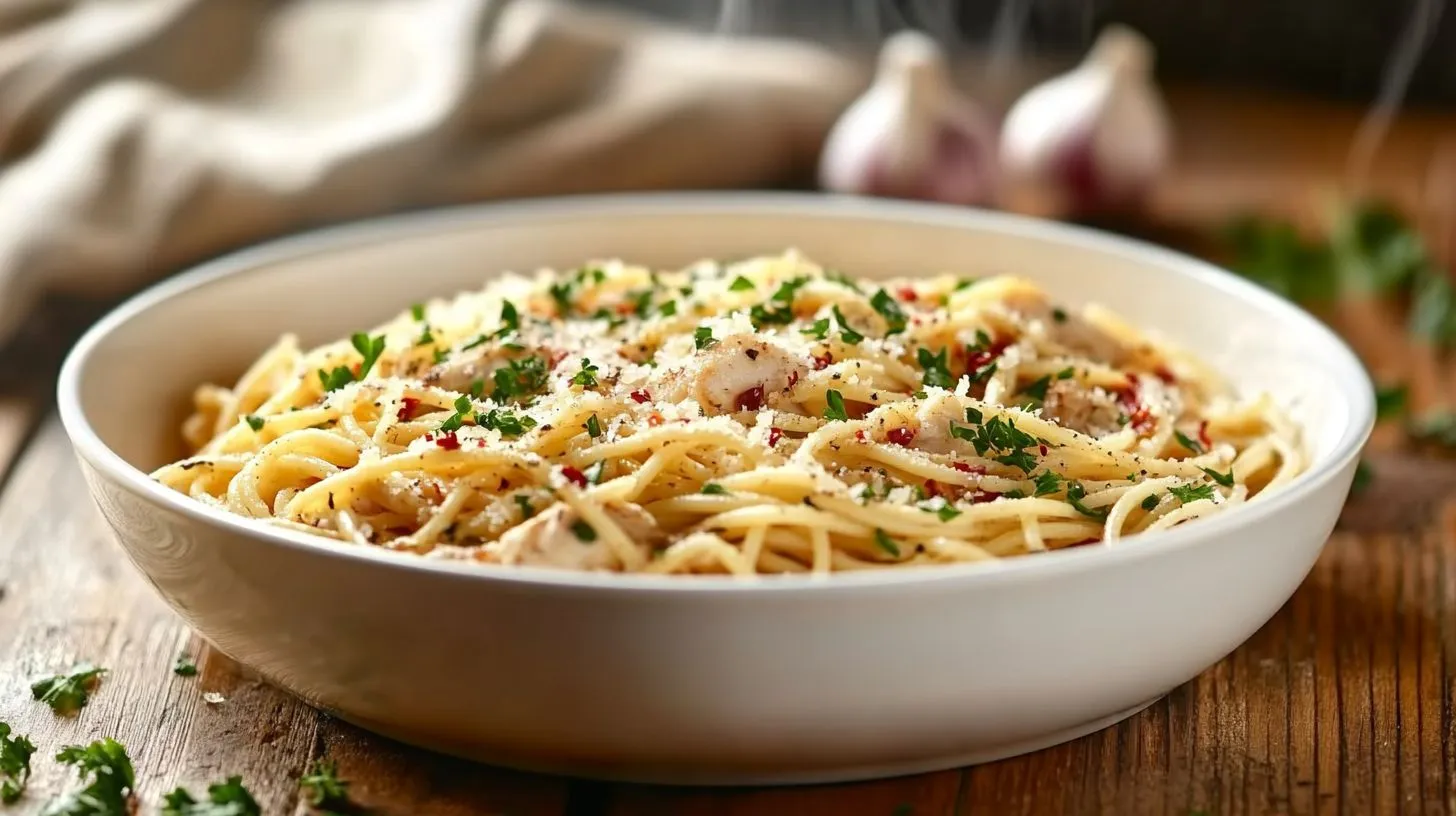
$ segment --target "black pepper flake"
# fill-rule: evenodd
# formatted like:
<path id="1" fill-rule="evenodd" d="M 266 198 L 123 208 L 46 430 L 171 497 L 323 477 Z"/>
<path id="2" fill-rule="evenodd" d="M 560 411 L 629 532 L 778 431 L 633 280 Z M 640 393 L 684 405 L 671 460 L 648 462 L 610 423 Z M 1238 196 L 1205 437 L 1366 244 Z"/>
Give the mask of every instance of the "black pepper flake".
<path id="1" fill-rule="evenodd" d="M 759 354 L 758 350 L 754 349 L 745 349 L 745 355 L 751 360 L 756 360 Z"/>
<path id="2" fill-rule="evenodd" d="M 550 432 L 554 427 L 550 424 L 542 425 L 540 430 L 543 432 Z"/>
<path id="3" fill-rule="evenodd" d="M 335 502 L 334 495 L 331 491 L 328 495 L 328 499 L 327 504 L 330 509 L 335 509 Z"/>
<path id="4" fill-rule="evenodd" d="M 840 373 L 836 373 L 832 375 L 832 379 L 837 381 L 838 380 L 842 379 L 842 375 Z"/>
<path id="5" fill-rule="evenodd" d="M 189 470 L 202 464 L 201 462 L 191 461 L 185 461 L 180 464 L 181 469 L 185 470 Z"/>
<path id="6" fill-rule="evenodd" d="M 870 397 L 871 401 L 877 401 L 878 397 L 878 396 L 877 392 L 873 392 Z"/>

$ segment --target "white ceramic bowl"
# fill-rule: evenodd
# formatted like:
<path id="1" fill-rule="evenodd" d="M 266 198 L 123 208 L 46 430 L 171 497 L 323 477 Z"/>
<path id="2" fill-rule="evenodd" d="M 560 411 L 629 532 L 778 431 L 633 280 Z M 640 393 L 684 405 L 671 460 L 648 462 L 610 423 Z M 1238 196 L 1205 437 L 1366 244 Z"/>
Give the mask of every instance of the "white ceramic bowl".
<path id="1" fill-rule="evenodd" d="M 1359 362 L 1338 339 L 1304 312 L 1236 277 L 1179 254 L 1085 230 L 991 213 L 897 203 L 790 195 L 673 194 L 552 200 L 484 206 L 384 219 L 294 238 L 215 261 L 139 295 L 103 320 L 76 345 L 61 375 L 58 404 L 95 499 L 129 556 L 178 614 L 218 648 L 287 690 L 352 722 L 411 743 L 503 765 L 626 780 L 737 784 L 824 781 L 901 774 L 981 762 L 1037 749 L 1093 731 L 1139 710 L 1227 654 L 1272 616 L 1306 576 L 1335 522 L 1373 418 L 1373 391 Z M 231 380 L 279 334 L 296 330 L 309 345 L 370 325 L 425 297 L 478 287 L 492 274 L 615 256 L 669 268 L 701 258 L 777 252 L 791 245 L 830 266 L 861 275 L 1013 272 L 1036 279 L 1070 304 L 1095 299 L 1209 357 L 1243 388 L 1269 390 L 1301 423 L 1314 464 L 1289 487 L 1246 508 L 1106 548 L 1088 547 L 989 564 L 757 581 L 590 574 L 437 562 L 257 526 L 195 503 L 148 480 L 145 472 L 182 454 L 177 429 L 195 384 Z"/>

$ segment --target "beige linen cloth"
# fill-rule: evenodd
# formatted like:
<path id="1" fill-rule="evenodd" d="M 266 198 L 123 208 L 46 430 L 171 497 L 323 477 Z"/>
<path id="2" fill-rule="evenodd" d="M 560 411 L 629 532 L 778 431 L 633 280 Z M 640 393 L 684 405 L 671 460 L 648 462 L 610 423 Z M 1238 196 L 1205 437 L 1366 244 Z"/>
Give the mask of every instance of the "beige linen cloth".
<path id="1" fill-rule="evenodd" d="M 3 0 L 0 4 L 0 344 L 48 288 L 109 294 L 130 289 L 180 266 L 240 245 L 316 225 L 403 209 L 487 199 L 628 189 L 767 186 L 811 166 L 827 128 L 866 80 L 860 67 L 813 45 L 695 34 L 592 8 L 535 0 Z"/>

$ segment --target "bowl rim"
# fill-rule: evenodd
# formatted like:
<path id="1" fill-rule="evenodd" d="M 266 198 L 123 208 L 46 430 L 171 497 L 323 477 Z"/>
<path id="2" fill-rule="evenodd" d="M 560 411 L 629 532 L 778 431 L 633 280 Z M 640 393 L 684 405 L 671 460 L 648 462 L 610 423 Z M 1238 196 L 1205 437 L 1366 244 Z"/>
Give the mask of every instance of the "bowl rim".
<path id="1" fill-rule="evenodd" d="M 1300 307 L 1215 265 L 1171 249 L 1086 227 L 993 211 L 914 202 L 807 193 L 694 191 L 576 195 L 458 205 L 352 221 L 277 238 L 202 262 L 134 294 L 89 328 L 67 354 L 58 379 L 57 398 L 60 420 L 78 455 L 113 483 L 144 500 L 200 523 L 249 539 L 318 555 L 472 581 L 503 581 L 549 589 L 739 593 L 829 591 L 960 581 L 973 583 L 1038 580 L 1177 552 L 1214 541 L 1271 517 L 1294 512 L 1308 498 L 1330 484 L 1359 453 L 1374 427 L 1374 389 L 1365 368 L 1344 340 Z M 1113 546 L 1067 548 L 1024 558 L 820 575 L 796 574 L 749 579 L 727 575 L 665 575 L 582 572 L 516 565 L 508 566 L 438 559 L 354 544 L 255 522 L 203 504 L 162 486 L 104 444 L 81 409 L 81 377 L 91 353 L 117 328 L 173 298 L 264 265 L 463 228 L 611 216 L 647 216 L 688 211 L 701 216 L 728 215 L 823 216 L 988 230 L 1029 238 L 1048 239 L 1072 248 L 1138 260 L 1262 306 L 1319 340 L 1320 351 L 1348 405 L 1350 420 L 1331 452 L 1270 498 L 1194 524 L 1134 537 Z"/>

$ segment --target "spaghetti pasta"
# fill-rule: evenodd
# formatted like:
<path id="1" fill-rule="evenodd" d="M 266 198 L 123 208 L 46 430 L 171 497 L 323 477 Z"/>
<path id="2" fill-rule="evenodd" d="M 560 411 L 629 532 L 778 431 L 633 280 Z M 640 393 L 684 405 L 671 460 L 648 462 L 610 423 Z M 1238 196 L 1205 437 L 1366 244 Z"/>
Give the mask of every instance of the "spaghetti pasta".
<path id="1" fill-rule="evenodd" d="M 874 283 L 848 279 L 791 252 L 733 263 L 701 262 L 683 270 L 659 272 L 613 260 L 562 273 L 503 276 L 480 291 L 416 306 L 375 330 L 306 351 L 292 335 L 280 339 L 230 388 L 202 385 L 182 432 L 196 454 L 155 471 L 154 479 L 195 499 L 262 522 L 431 557 L 576 569 L 669 573 L 814 573 L 994 559 L 1087 544 L 1114 546 L 1128 536 L 1200 519 L 1263 497 L 1303 468 L 1297 431 L 1266 396 L 1242 401 L 1200 360 L 1132 328 L 1099 306 L 1064 311 L 1035 285 L 1014 276 L 972 280 L 945 275 Z"/>

